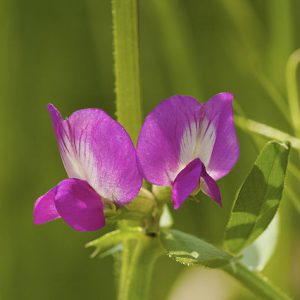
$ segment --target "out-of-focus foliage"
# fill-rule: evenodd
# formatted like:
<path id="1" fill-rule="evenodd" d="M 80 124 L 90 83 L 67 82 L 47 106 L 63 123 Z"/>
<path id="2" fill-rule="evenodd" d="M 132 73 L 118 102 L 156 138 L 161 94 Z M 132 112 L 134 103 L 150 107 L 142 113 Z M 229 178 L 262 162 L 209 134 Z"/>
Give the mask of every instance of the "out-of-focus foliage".
<path id="1" fill-rule="evenodd" d="M 10 300 L 29 299 L 112 299 L 115 295 L 113 279 L 113 264 L 111 259 L 91 260 L 84 244 L 110 229 L 95 233 L 77 233 L 60 221 L 42 226 L 34 226 L 32 220 L 32 209 L 35 199 L 65 177 L 49 116 L 46 110 L 46 103 L 52 101 L 66 116 L 77 109 L 85 107 L 100 107 L 114 115 L 114 93 L 112 60 L 111 8 L 109 0 L 44 1 L 32 0 L 0 0 L 0 79 L 1 165 L 0 180 L 1 188 L 0 211 L 1 244 L 0 251 L 0 299 Z M 203 101 L 220 91 L 230 91 L 234 94 L 239 114 L 243 113 L 251 119 L 274 127 L 291 135 L 295 134 L 289 113 L 285 76 L 285 67 L 290 54 L 300 46 L 299 16 L 300 2 L 296 0 L 215 0 L 211 1 L 179 0 L 140 0 L 141 72 L 144 115 L 165 98 L 178 93 L 192 95 Z M 238 129 L 241 151 L 240 160 L 232 172 L 220 181 L 224 208 L 219 208 L 205 197 L 198 203 L 187 201 L 181 210 L 173 213 L 176 228 L 202 238 L 213 243 L 221 243 L 235 193 L 245 177 L 265 139 L 257 136 L 254 143 L 247 133 Z M 299 298 L 300 218 L 296 208 L 299 203 L 299 155 L 293 150 L 291 154 L 293 167 L 289 169 L 286 190 L 280 211 L 281 217 L 279 243 L 273 257 L 264 272 L 272 280 L 295 298 Z M 166 299 L 173 282 L 184 268 L 165 258 L 161 258 L 155 269 L 151 299 Z M 250 295 L 240 294 L 236 299 L 246 299 Z"/>

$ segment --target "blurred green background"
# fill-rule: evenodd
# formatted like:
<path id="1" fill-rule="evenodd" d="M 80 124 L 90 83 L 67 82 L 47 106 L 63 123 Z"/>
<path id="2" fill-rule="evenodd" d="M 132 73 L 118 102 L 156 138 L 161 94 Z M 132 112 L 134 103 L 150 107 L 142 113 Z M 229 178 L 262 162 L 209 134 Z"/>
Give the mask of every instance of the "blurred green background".
<path id="1" fill-rule="evenodd" d="M 0 251 L 0 300 L 67 299 L 114 299 L 113 264 L 112 259 L 94 260 L 89 258 L 90 250 L 84 249 L 83 245 L 111 228 L 94 233 L 77 233 L 60 221 L 34 227 L 32 217 L 33 204 L 36 199 L 66 176 L 60 159 L 54 134 L 46 106 L 48 102 L 54 103 L 65 116 L 80 108 L 100 107 L 114 116 L 114 85 L 112 53 L 111 14 L 111 4 L 109 0 L 54 0 L 50 1 L 30 0 L 0 0 L 0 94 L 1 150 Z M 144 115 L 163 99 L 177 93 L 192 95 L 202 101 L 221 91 L 231 91 L 235 96 L 235 100 L 249 118 L 268 124 L 292 134 L 292 127 L 288 113 L 285 73 L 286 62 L 290 54 L 300 46 L 300 0 L 215 0 L 207 1 L 185 0 L 140 0 L 140 23 L 141 69 Z M 176 227 L 217 244 L 221 244 L 225 226 L 235 193 L 252 164 L 259 150 L 247 133 L 237 129 L 241 148 L 240 160 L 232 172 L 220 182 L 225 207 L 221 209 L 206 199 L 199 203 L 190 202 L 174 213 Z M 300 202 L 299 178 L 288 173 L 289 195 L 285 194 L 281 212 L 282 217 L 280 237 L 280 244 L 264 273 L 296 299 L 300 299 L 300 218 L 295 206 L 296 201 Z M 202 270 L 192 269 L 180 280 L 174 281 L 187 269 L 163 257 L 158 262 L 154 272 L 151 299 L 221 299 L 258 299 L 222 277 L 219 281 L 219 273 L 210 278 L 211 289 L 234 288 L 233 292 L 219 296 L 200 296 Z M 179 288 L 191 296 L 180 298 L 181 293 L 173 292 Z M 296 165 L 300 161 L 294 153 Z M 197 278 L 199 283 L 190 283 Z"/>

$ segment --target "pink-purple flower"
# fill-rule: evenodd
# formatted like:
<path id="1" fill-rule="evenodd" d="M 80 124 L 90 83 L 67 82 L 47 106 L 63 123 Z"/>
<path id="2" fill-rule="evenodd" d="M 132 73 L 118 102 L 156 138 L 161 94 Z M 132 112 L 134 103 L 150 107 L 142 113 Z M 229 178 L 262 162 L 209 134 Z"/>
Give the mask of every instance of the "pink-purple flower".
<path id="1" fill-rule="evenodd" d="M 153 184 L 163 186 L 172 186 L 172 198 L 175 208 L 179 208 L 191 193 L 201 190 L 221 205 L 221 195 L 216 181 L 227 174 L 235 164 L 239 155 L 239 147 L 234 127 L 232 105 L 233 96 L 229 93 L 221 93 L 212 97 L 207 103 L 201 104 L 195 99 L 189 96 L 174 96 L 162 102 L 147 116 L 142 128 L 138 139 L 137 148 L 138 163 L 141 171 L 146 180 Z"/>
<path id="2" fill-rule="evenodd" d="M 51 103 L 48 108 L 52 119 L 59 148 L 65 169 L 69 177 L 61 182 L 36 201 L 34 208 L 34 224 L 40 224 L 61 218 L 74 229 L 80 231 L 93 231 L 103 227 L 105 223 L 104 208 L 110 201 L 119 206 L 129 203 L 138 193 L 141 187 L 142 179 L 137 167 L 135 149 L 129 136 L 123 127 L 100 109 L 85 109 L 77 111 L 64 121 L 58 111 Z"/>
<path id="3" fill-rule="evenodd" d="M 105 225 L 104 207 L 113 203 L 117 206 L 122 206 L 133 200 L 140 190 L 142 182 L 142 176 L 152 184 L 163 186 L 172 186 L 172 199 L 176 210 L 192 194 L 201 190 L 222 206 L 220 191 L 216 181 L 227 174 L 235 164 L 239 155 L 239 147 L 233 123 L 232 98 L 231 93 L 221 93 L 214 96 L 204 104 L 200 104 L 197 100 L 189 96 L 174 96 L 160 103 L 146 118 L 139 135 L 136 152 L 129 136 L 123 127 L 100 109 L 85 109 L 77 111 L 64 121 L 58 111 L 51 103 L 48 107 L 53 123 L 62 159 L 69 178 L 62 181 L 36 201 L 34 208 L 34 224 L 41 224 L 60 218 L 73 228 L 79 231 L 94 231 Z"/>

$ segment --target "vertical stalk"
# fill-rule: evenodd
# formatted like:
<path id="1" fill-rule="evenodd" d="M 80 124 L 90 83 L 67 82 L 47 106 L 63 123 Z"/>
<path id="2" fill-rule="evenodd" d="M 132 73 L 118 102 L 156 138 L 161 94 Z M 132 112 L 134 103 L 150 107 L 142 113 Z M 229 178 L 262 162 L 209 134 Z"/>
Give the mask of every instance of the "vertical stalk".
<path id="1" fill-rule="evenodd" d="M 292 122 L 296 136 L 299 137 L 300 135 L 300 116 L 299 101 L 299 97 L 297 81 L 297 69 L 300 63 L 300 49 L 297 49 L 297 50 L 293 52 L 291 56 L 289 57 L 286 68 L 286 80 L 288 97 L 290 113 Z"/>
<path id="2" fill-rule="evenodd" d="M 136 142 L 141 124 L 141 96 L 140 85 L 139 62 L 138 29 L 138 9 L 137 0 L 112 0 L 113 24 L 114 51 L 115 69 L 115 78 L 116 82 L 115 86 L 116 98 L 116 114 L 119 122 L 124 126 L 135 144 Z"/>
<path id="3" fill-rule="evenodd" d="M 160 254 L 161 250 L 158 238 L 156 237 L 148 237 L 146 235 L 135 240 L 127 241 L 123 245 L 123 250 L 121 254 L 121 265 L 119 281 L 118 300 L 147 300 L 149 296 L 149 290 L 154 263 Z"/>
<path id="4" fill-rule="evenodd" d="M 138 29 L 138 9 L 137 0 L 112 0 L 113 24 L 114 51 L 115 69 L 116 113 L 118 121 L 124 126 L 131 137 L 134 143 L 136 143 L 141 123 L 141 96 L 140 85 L 139 62 Z M 151 276 L 154 263 L 160 252 L 160 245 L 157 237 L 149 237 L 146 235 L 141 235 L 132 240 L 127 240 L 122 243 L 122 252 L 115 257 L 115 268 L 118 286 L 118 300 L 146 300 L 148 296 Z M 132 226 L 136 225 L 126 221 L 118 223 L 120 230 L 126 230 Z"/>

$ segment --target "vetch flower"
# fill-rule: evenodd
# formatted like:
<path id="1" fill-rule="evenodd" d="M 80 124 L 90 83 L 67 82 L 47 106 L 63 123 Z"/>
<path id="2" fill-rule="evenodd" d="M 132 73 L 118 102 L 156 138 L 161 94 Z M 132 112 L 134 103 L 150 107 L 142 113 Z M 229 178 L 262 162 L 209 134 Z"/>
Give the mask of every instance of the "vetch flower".
<path id="1" fill-rule="evenodd" d="M 163 186 L 172 186 L 172 198 L 175 209 L 179 208 L 188 196 L 201 190 L 221 205 L 221 195 L 216 181 L 227 174 L 237 161 L 239 154 L 239 147 L 234 127 L 232 105 L 233 96 L 229 93 L 219 93 L 204 104 L 200 104 L 197 100 L 189 96 L 174 96 L 161 102 L 146 118 L 139 135 L 137 146 L 138 163 L 143 176 L 152 184 Z"/>
<path id="2" fill-rule="evenodd" d="M 69 118 L 63 120 L 59 112 L 53 105 L 49 104 L 48 109 L 52 119 L 59 148 L 65 169 L 70 179 L 64 180 L 36 201 L 34 208 L 34 224 L 40 224 L 45 223 L 61 217 L 69 225 L 77 231 L 93 231 L 103 227 L 105 223 L 103 207 L 111 201 L 118 206 L 126 205 L 137 195 L 141 187 L 142 179 L 137 167 L 135 149 L 129 136 L 121 125 L 100 109 L 85 109 L 74 112 Z"/>

